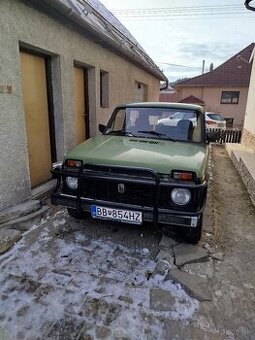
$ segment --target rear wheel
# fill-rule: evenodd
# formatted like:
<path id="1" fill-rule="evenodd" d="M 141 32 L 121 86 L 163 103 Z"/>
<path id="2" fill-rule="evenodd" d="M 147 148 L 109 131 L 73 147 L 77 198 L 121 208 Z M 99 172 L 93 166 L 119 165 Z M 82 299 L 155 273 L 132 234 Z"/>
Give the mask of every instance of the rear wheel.
<path id="1" fill-rule="evenodd" d="M 88 217 L 89 215 L 89 213 L 88 212 L 80 211 L 79 211 L 76 209 L 67 208 L 68 214 L 72 217 L 78 219 L 84 219 Z"/>
<path id="2" fill-rule="evenodd" d="M 187 242 L 192 244 L 196 244 L 200 241 L 202 234 L 203 214 L 202 216 L 201 214 L 197 227 L 189 227 L 186 233 L 186 237 L 185 237 Z"/>

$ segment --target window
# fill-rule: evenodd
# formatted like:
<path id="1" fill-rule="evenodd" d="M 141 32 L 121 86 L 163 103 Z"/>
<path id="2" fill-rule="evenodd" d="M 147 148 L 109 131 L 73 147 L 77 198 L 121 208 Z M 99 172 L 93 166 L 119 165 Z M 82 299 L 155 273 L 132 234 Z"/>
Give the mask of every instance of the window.
<path id="1" fill-rule="evenodd" d="M 148 86 L 139 82 L 135 81 L 135 85 L 134 100 L 136 102 L 142 102 L 147 101 L 148 93 Z"/>
<path id="2" fill-rule="evenodd" d="M 222 91 L 221 100 L 221 104 L 238 104 L 239 102 L 239 98 L 240 92 L 238 91 Z"/>
<path id="3" fill-rule="evenodd" d="M 103 108 L 108 108 L 109 106 L 109 73 L 101 70 L 100 73 L 100 106 Z"/>

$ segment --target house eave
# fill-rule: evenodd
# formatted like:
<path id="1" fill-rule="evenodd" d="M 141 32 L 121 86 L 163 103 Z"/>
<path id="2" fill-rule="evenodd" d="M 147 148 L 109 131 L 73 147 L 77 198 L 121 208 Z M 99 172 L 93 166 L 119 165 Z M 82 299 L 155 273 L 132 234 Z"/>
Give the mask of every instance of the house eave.
<path id="1" fill-rule="evenodd" d="M 96 43 L 127 60 L 147 72 L 161 81 L 166 81 L 167 78 L 157 67 L 145 52 L 129 41 L 130 48 L 125 47 L 122 43 L 110 38 L 110 36 L 105 34 L 98 29 L 94 28 L 66 4 L 58 0 L 20 0 L 24 3 L 52 17 L 63 24 L 63 23 L 70 28 L 74 29 L 84 36 Z M 105 25 L 109 24 L 105 18 Z M 121 35 L 119 31 L 117 35 Z M 132 49 L 136 51 L 132 53 Z M 141 57 L 137 54 L 140 53 Z"/>
<path id="2" fill-rule="evenodd" d="M 235 87 L 244 88 L 248 88 L 249 86 L 249 84 L 179 84 L 174 87 L 176 89 L 177 89 L 185 87 L 214 87 L 220 88 L 218 87 L 225 88 L 237 88 Z"/>

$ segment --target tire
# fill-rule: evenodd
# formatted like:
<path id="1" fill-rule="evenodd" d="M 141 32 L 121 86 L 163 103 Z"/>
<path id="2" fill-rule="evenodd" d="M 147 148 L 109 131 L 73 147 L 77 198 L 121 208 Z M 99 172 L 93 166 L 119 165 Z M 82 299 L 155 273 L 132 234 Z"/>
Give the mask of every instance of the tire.
<path id="1" fill-rule="evenodd" d="M 196 244 L 200 241 L 202 234 L 203 214 L 202 216 L 201 214 L 197 227 L 190 227 L 186 233 L 185 238 L 188 243 L 192 244 Z"/>
<path id="2" fill-rule="evenodd" d="M 88 217 L 89 215 L 89 213 L 88 212 L 80 211 L 79 211 L 75 209 L 67 208 L 68 214 L 72 217 L 76 219 L 84 219 Z"/>

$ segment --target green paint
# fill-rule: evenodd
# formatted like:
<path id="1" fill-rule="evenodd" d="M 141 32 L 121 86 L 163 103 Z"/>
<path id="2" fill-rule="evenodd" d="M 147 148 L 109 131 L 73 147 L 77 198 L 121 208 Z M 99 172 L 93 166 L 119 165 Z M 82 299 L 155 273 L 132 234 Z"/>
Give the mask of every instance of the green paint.
<path id="1" fill-rule="evenodd" d="M 185 170 L 194 171 L 199 178 L 204 178 L 206 172 L 208 156 L 208 147 L 204 144 L 181 142 L 174 142 L 160 139 L 127 137 L 119 136 L 99 135 L 90 139 L 75 147 L 66 157 L 66 159 L 77 159 L 81 160 L 85 163 L 96 164 L 103 164 L 151 168 L 158 173 L 165 174 L 169 174 L 171 170 Z"/>

